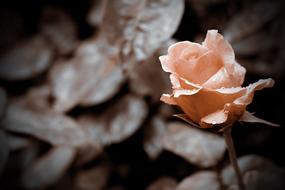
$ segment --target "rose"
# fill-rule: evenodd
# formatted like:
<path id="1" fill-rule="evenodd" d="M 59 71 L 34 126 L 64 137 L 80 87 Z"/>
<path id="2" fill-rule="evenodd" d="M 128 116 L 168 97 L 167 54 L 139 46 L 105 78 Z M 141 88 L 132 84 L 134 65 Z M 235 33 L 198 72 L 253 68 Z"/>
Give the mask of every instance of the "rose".
<path id="1" fill-rule="evenodd" d="M 197 123 L 202 127 L 207 128 L 217 126 L 227 126 L 238 120 L 250 122 L 261 122 L 273 125 L 273 124 L 257 118 L 246 111 L 247 105 L 251 103 L 256 90 L 260 90 L 266 87 L 272 87 L 275 82 L 271 79 L 260 80 L 246 87 L 241 87 L 244 81 L 244 77 L 246 72 L 245 68 L 238 64 L 235 60 L 234 52 L 230 44 L 215 30 L 209 30 L 205 40 L 202 45 L 186 41 L 176 43 L 170 46 L 168 50 L 168 54 L 159 57 L 163 70 L 170 73 L 170 79 L 173 87 L 173 92 L 171 95 L 167 94 L 162 95 L 161 100 L 168 104 L 177 105 L 184 111 L 188 119 L 195 123 Z"/>

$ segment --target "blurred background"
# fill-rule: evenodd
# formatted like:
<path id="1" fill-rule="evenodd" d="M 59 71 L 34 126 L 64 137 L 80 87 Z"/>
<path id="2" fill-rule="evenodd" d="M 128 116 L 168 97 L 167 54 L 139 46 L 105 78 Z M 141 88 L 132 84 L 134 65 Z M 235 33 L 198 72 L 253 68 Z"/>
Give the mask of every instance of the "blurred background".
<path id="1" fill-rule="evenodd" d="M 282 127 L 274 128 L 255 123 L 236 123 L 233 128 L 233 137 L 241 170 L 248 189 L 285 189 L 284 139 L 285 75 L 285 45 L 284 4 L 282 0 L 159 0 L 84 0 L 80 1 L 54 0 L 4 1 L 0 3 L 0 116 L 1 120 L 0 135 L 0 189 L 69 189 L 92 190 L 171 190 L 234 189 L 236 182 L 233 171 L 228 165 L 229 161 L 222 136 L 211 131 L 192 128 L 172 115 L 183 112 L 175 107 L 163 104 L 159 99 L 162 93 L 170 92 L 171 88 L 168 74 L 162 71 L 158 57 L 166 53 L 170 44 L 185 40 L 202 43 L 208 29 L 217 29 L 230 43 L 235 51 L 236 60 L 247 69 L 245 86 L 262 78 L 272 78 L 276 81 L 274 87 L 256 93 L 253 103 L 248 106 L 248 111 L 254 112 L 256 116 L 275 123 L 279 123 Z"/>

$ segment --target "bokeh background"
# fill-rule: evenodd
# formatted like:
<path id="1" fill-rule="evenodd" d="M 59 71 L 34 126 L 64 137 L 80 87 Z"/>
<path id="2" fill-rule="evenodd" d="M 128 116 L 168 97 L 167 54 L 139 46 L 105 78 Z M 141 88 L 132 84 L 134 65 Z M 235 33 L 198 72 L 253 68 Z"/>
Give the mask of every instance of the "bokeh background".
<path id="1" fill-rule="evenodd" d="M 182 112 L 178 108 L 164 104 L 159 101 L 160 95 L 171 90 L 168 74 L 162 71 L 158 57 L 166 53 L 168 46 L 176 42 L 185 40 L 202 42 L 208 29 L 217 29 L 231 44 L 235 51 L 237 61 L 247 69 L 245 86 L 262 78 L 272 78 L 276 81 L 274 87 L 256 93 L 253 103 L 247 109 L 262 119 L 281 124 L 280 129 L 254 123 L 236 123 L 233 128 L 233 137 L 244 179 L 249 189 L 285 189 L 284 139 L 285 75 L 285 44 L 284 5 L 283 1 L 263 0 L 184 0 L 84 0 L 80 1 L 54 0 L 25 0 L 3 0 L 0 4 L 0 112 L 1 119 L 0 138 L 0 189 L 53 189 L 110 190 L 137 190 L 236 189 L 234 173 L 228 166 L 229 162 L 222 136 L 209 130 L 195 129 L 171 115 Z"/>

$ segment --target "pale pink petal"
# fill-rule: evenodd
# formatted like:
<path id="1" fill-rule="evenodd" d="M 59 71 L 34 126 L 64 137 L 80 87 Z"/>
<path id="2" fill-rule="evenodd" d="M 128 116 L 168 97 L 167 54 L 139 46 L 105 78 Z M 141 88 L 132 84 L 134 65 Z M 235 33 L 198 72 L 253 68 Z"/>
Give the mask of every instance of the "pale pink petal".
<path id="1" fill-rule="evenodd" d="M 178 89 L 182 88 L 182 87 L 180 83 L 179 77 L 178 76 L 174 74 L 170 74 L 170 77 L 169 75 L 172 86 L 173 89 Z"/>
<path id="2" fill-rule="evenodd" d="M 187 90 L 185 89 L 176 89 L 178 90 L 174 90 L 173 93 L 174 98 L 178 98 L 180 96 L 184 96 L 182 95 L 189 96 L 193 95 L 197 93 L 202 89 Z"/>
<path id="3" fill-rule="evenodd" d="M 220 125 L 226 122 L 228 118 L 228 113 L 230 112 L 225 112 L 225 110 L 219 110 L 206 116 L 202 118 L 200 123 L 201 127 L 207 128 L 207 126 L 216 125 Z"/>
<path id="4" fill-rule="evenodd" d="M 225 40 L 221 34 L 219 34 L 217 30 L 208 30 L 205 40 L 202 44 L 203 45 L 209 49 L 215 52 L 220 55 L 221 55 L 222 59 L 225 64 L 230 63 L 230 64 L 234 62 L 235 57 L 234 52 L 230 44 Z"/>
<path id="5" fill-rule="evenodd" d="M 281 126 L 278 124 L 273 123 L 262 119 L 255 116 L 247 111 L 244 112 L 244 113 L 239 120 L 239 121 L 248 122 L 257 123 L 261 123 L 272 126 L 277 127 Z"/>
<path id="6" fill-rule="evenodd" d="M 181 95 L 177 97 L 175 101 L 181 108 L 194 122 L 199 123 L 201 119 L 202 118 L 210 114 L 219 110 L 225 109 L 225 105 L 230 104 L 232 104 L 235 100 L 244 95 L 246 89 L 233 90 L 230 94 L 230 92 L 226 93 L 221 93 L 218 91 L 203 88 L 198 90 L 197 91 L 197 92 L 191 94 L 193 95 Z"/>
<path id="7" fill-rule="evenodd" d="M 168 94 L 163 94 L 160 99 L 162 101 L 170 105 L 177 105 L 176 100 L 175 102 L 175 98 L 171 97 L 173 96 Z"/>
<path id="8" fill-rule="evenodd" d="M 193 50 L 197 51 L 196 48 L 201 48 L 205 49 L 201 46 L 199 46 L 199 47 L 195 45 L 196 44 L 188 41 L 181 41 L 183 42 L 178 42 L 172 45 L 168 48 L 168 54 L 170 57 L 170 58 L 175 60 L 176 59 L 180 57 L 181 57 L 181 54 L 188 48 L 192 48 L 189 50 Z"/>
<path id="9" fill-rule="evenodd" d="M 165 72 L 172 72 L 176 71 L 174 69 L 173 63 L 170 61 L 168 56 L 164 55 L 165 56 L 160 56 L 159 58 L 162 68 Z"/>
<path id="10" fill-rule="evenodd" d="M 245 72 L 246 70 L 242 67 L 237 64 L 232 64 L 234 65 L 229 65 L 221 68 L 203 84 L 204 87 L 209 88 L 216 89 L 225 87 L 224 88 L 236 87 L 241 86 L 244 80 Z"/>
<path id="11" fill-rule="evenodd" d="M 206 81 L 214 74 L 223 66 L 223 63 L 219 58 L 213 51 L 210 51 L 201 56 L 196 60 L 186 62 L 186 61 L 182 60 L 178 60 L 174 63 L 175 67 L 175 72 L 179 74 L 179 76 L 184 78 L 194 83 L 198 84 L 202 84 Z"/>
<path id="12" fill-rule="evenodd" d="M 234 103 L 238 105 L 247 105 L 251 103 L 253 98 L 254 94 L 255 91 L 260 90 L 264 88 L 268 88 L 273 86 L 274 84 L 274 79 L 273 81 L 270 77 L 269 79 L 262 79 L 252 84 L 245 88 L 247 89 L 245 95 L 235 100 Z"/>

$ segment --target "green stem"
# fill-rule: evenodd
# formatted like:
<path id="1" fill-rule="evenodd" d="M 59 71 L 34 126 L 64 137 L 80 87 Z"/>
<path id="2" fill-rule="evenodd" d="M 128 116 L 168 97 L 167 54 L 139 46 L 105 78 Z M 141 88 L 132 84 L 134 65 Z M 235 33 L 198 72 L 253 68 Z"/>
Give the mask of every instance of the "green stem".
<path id="1" fill-rule="evenodd" d="M 231 133 L 231 127 L 227 127 L 224 131 L 223 135 L 225 138 L 225 139 L 227 146 L 230 160 L 235 172 L 237 178 L 239 189 L 240 190 L 245 190 L 245 186 L 242 179 L 242 175 L 241 175 L 239 167 L 237 161 L 236 154 L 232 138 Z"/>

